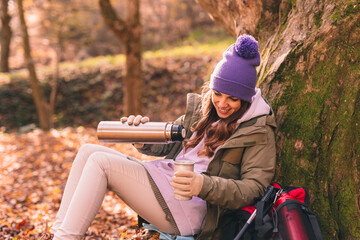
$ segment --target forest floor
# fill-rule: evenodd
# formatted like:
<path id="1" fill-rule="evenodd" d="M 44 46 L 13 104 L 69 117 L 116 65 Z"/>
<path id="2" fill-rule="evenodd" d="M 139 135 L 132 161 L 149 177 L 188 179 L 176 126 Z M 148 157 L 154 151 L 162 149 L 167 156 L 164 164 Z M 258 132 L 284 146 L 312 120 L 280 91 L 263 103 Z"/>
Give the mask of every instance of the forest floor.
<path id="1" fill-rule="evenodd" d="M 77 128 L 66 128 L 59 130 L 53 129 L 47 132 L 37 129 L 21 134 L 0 132 L 0 207 L 0 239 L 37 239 L 41 233 L 47 230 L 51 227 L 60 204 L 62 194 L 72 163 L 77 151 L 82 144 L 87 143 L 99 144 L 96 135 L 96 129 L 79 127 Z M 107 192 L 102 206 L 83 239 L 158 239 L 158 235 L 144 231 L 136 232 L 137 215 L 112 192 Z M 108 144 L 107 146 L 142 160 L 149 160 L 152 158 L 141 154 L 129 144 Z"/>

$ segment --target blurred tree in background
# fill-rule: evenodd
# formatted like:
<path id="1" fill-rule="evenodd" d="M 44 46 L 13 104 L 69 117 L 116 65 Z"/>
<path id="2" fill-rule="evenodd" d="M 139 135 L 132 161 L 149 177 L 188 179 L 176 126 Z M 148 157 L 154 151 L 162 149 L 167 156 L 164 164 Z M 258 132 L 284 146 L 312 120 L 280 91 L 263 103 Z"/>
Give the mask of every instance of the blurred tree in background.
<path id="1" fill-rule="evenodd" d="M 31 55 L 31 51 L 30 42 L 27 25 L 26 23 L 23 4 L 23 0 L 17 0 L 17 5 L 23 42 L 24 58 L 29 75 L 29 80 L 33 97 L 39 117 L 40 127 L 45 130 L 49 130 L 53 125 L 52 116 L 51 112 L 49 108 L 49 104 L 46 102 L 43 91 L 40 85 L 36 72 L 35 66 Z"/>
<path id="2" fill-rule="evenodd" d="M 140 0 L 127 0 L 126 3 L 127 16 L 125 20 L 118 16 L 114 10 L 109 0 L 98 0 L 102 15 L 108 27 L 113 31 L 115 35 L 123 45 L 125 47 L 126 65 L 126 69 L 124 79 L 124 90 L 123 88 L 124 98 L 123 102 L 124 108 L 124 115 L 128 116 L 132 114 L 136 115 L 141 114 L 143 85 L 142 72 L 142 41 L 141 43 L 142 27 L 140 21 Z"/>
<path id="3" fill-rule="evenodd" d="M 12 33 L 10 26 L 10 22 L 11 18 L 8 11 L 8 6 L 9 0 L 1 0 L 0 3 L 0 18 L 1 22 L 0 29 L 0 49 L 1 53 L 0 62 L 0 72 L 9 72 L 9 63 L 10 49 L 10 45 Z"/>

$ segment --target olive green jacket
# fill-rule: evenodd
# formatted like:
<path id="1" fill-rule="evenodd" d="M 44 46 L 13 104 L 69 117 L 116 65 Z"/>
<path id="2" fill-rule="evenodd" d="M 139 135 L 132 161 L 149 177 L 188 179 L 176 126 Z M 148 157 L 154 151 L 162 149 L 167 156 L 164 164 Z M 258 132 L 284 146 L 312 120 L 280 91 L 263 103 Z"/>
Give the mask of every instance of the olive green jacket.
<path id="1" fill-rule="evenodd" d="M 275 158 L 276 153 L 275 144 L 275 139 L 273 130 L 276 126 L 275 121 L 274 114 L 257 117 L 245 122 L 241 123 L 235 132 L 218 150 L 209 165 L 207 171 L 203 173 L 204 177 L 204 182 L 201 190 L 198 196 L 207 202 L 207 212 L 205 222 L 202 231 L 197 237 L 197 239 L 219 239 L 221 232 L 221 226 L 229 221 L 227 213 L 244 207 L 252 204 L 254 199 L 262 195 L 274 176 L 275 170 Z M 190 128 L 195 125 L 200 118 L 201 99 L 199 95 L 195 94 L 188 94 L 187 99 L 187 107 L 186 114 L 177 119 L 174 123 L 183 125 L 187 131 L 186 138 L 190 138 L 192 134 Z M 165 145 L 146 145 L 138 150 L 143 153 L 158 156 L 166 156 L 167 159 L 175 159 L 177 155 L 182 149 L 181 143 L 174 143 Z M 162 206 L 166 212 L 170 221 L 174 223 L 170 211 L 168 211 L 167 206 Z M 161 195 L 155 185 L 154 190 L 157 196 Z M 167 205 L 163 201 L 159 201 L 163 205 Z"/>

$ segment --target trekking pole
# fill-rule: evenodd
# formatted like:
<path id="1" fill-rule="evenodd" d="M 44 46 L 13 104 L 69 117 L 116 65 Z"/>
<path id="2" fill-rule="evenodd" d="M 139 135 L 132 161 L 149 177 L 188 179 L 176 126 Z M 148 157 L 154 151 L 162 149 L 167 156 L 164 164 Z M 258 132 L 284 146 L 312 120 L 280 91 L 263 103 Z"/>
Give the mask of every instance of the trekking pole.
<path id="1" fill-rule="evenodd" d="M 239 240 L 245 232 L 249 226 L 256 216 L 257 209 L 256 211 L 256 208 L 249 218 L 240 231 L 236 236 L 234 239 L 235 240 Z M 275 186 L 269 186 L 265 194 L 261 200 L 259 201 L 263 202 L 267 202 L 270 198 L 272 195 L 275 188 L 273 187 Z"/>

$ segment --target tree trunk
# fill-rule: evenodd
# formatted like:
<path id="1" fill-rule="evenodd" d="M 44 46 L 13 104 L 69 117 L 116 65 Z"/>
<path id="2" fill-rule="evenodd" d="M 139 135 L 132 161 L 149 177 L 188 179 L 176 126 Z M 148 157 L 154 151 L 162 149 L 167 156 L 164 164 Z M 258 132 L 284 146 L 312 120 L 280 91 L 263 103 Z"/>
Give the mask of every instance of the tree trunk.
<path id="1" fill-rule="evenodd" d="M 126 52 L 126 72 L 125 81 L 126 91 L 124 95 L 125 97 L 125 111 L 126 115 L 133 114 L 141 114 L 142 102 L 142 92 L 143 86 L 141 65 L 142 51 L 141 35 L 142 31 L 140 21 L 140 5 L 139 0 L 129 0 L 127 10 L 128 16 L 127 20 L 128 32 L 128 38 L 125 44 Z"/>
<path id="2" fill-rule="evenodd" d="M 141 63 L 142 59 L 142 50 L 141 35 L 142 29 L 140 21 L 140 0 L 127 0 L 127 20 L 125 21 L 118 16 L 112 7 L 109 0 L 99 0 L 99 3 L 102 15 L 107 25 L 114 33 L 125 47 L 126 55 L 126 73 L 124 79 L 124 115 L 137 114 L 141 114 L 142 110 L 142 100 L 143 84 Z"/>
<path id="3" fill-rule="evenodd" d="M 0 40 L 0 48 L 1 52 L 0 65 L 0 72 L 9 72 L 9 65 L 10 47 L 12 32 L 10 27 L 10 23 L 11 17 L 8 13 L 8 0 L 1 0 L 0 5 L 0 17 L 1 21 Z"/>
<path id="4" fill-rule="evenodd" d="M 58 86 L 58 82 L 60 77 L 60 62 L 62 53 L 60 44 L 57 45 L 54 50 L 55 52 L 55 60 L 54 67 L 53 78 L 50 84 L 51 86 L 51 90 L 48 107 L 48 112 L 50 119 L 50 128 L 54 128 L 54 121 L 55 123 L 54 117 L 55 115 L 54 114 L 56 102 L 56 98 Z M 59 39 L 61 42 L 60 38 Z"/>
<path id="5" fill-rule="evenodd" d="M 275 111 L 278 125 L 277 135 L 278 161 L 276 180 L 285 185 L 292 185 L 305 187 L 311 195 L 311 207 L 319 219 L 324 239 L 360 239 L 360 80 L 360 47 L 360 14 L 358 1 L 313 0 L 283 1 L 279 4 L 277 9 L 271 7 L 266 0 L 262 0 L 262 9 L 261 16 L 266 16 L 267 20 L 259 19 L 259 14 L 252 16 L 253 21 L 257 23 L 254 33 L 250 28 L 247 32 L 257 36 L 262 52 L 262 63 L 259 70 L 259 85 Z M 233 23 L 239 23 L 238 29 L 246 29 L 247 19 L 251 18 L 250 14 L 242 22 L 244 9 L 234 10 L 234 6 L 241 8 L 244 1 L 223 1 L 197 0 L 211 15 L 234 36 L 240 35 Z M 221 16 L 227 7 L 231 11 L 229 15 Z M 273 18 L 272 23 L 266 21 Z"/>
<path id="6" fill-rule="evenodd" d="M 20 19 L 21 30 L 23 42 L 24 54 L 26 65 L 29 73 L 29 77 L 33 98 L 35 103 L 39 118 L 40 126 L 43 130 L 49 130 L 51 123 L 51 119 L 49 115 L 49 107 L 45 100 L 44 94 L 43 93 L 39 82 L 37 77 L 35 67 L 32 59 L 29 38 L 23 10 L 22 0 L 17 0 L 19 17 Z"/>

